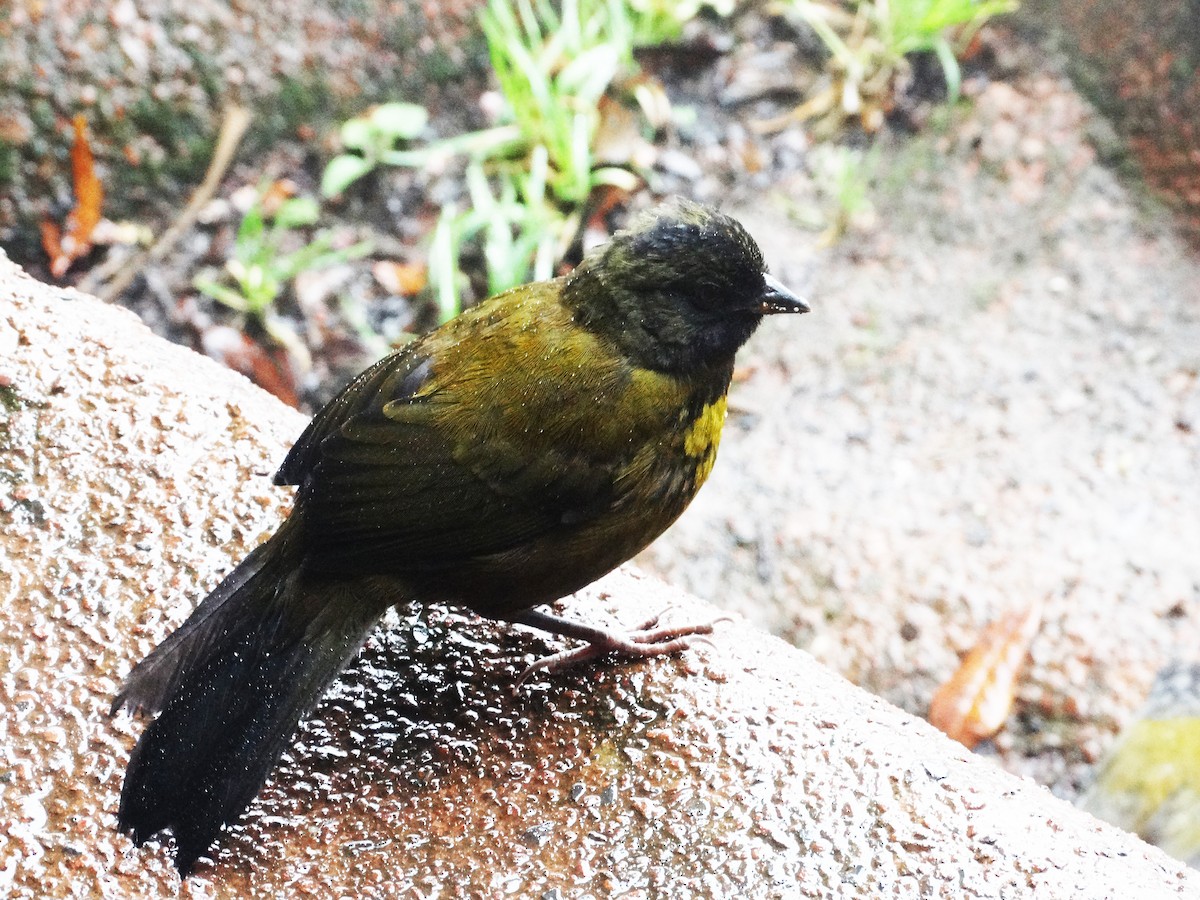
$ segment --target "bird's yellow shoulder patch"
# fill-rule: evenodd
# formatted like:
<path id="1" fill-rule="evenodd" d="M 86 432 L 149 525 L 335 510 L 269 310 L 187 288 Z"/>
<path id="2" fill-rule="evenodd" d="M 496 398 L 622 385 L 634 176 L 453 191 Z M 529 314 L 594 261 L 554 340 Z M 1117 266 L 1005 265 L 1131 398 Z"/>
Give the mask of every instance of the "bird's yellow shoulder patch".
<path id="1" fill-rule="evenodd" d="M 726 397 L 723 395 L 702 408 L 700 412 L 688 426 L 684 434 L 684 454 L 696 463 L 696 482 L 697 486 L 706 480 L 713 467 L 723 425 L 726 415 Z"/>

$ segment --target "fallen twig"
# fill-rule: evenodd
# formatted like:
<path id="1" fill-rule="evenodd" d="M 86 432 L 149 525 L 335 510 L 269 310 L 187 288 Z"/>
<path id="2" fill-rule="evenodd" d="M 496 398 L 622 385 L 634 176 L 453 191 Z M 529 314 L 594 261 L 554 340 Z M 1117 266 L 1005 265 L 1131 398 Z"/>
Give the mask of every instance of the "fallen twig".
<path id="1" fill-rule="evenodd" d="M 95 278 L 86 279 L 79 286 L 81 290 L 95 294 L 106 302 L 112 302 L 126 290 L 140 271 L 148 264 L 164 257 L 181 237 L 194 223 L 201 209 L 212 197 L 232 160 L 237 147 L 251 120 L 250 111 L 244 107 L 231 105 L 226 110 L 212 159 L 202 182 L 194 192 L 179 218 L 145 251 L 127 260 L 107 284 L 103 283 L 104 274 L 97 270 Z"/>

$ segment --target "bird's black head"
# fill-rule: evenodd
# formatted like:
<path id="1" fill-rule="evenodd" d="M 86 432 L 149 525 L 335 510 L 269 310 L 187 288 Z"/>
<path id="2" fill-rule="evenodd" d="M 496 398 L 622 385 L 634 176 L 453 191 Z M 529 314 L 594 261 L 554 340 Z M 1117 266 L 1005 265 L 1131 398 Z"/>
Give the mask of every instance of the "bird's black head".
<path id="1" fill-rule="evenodd" d="M 730 366 L 737 350 L 748 338 L 765 314 L 807 311 L 808 306 L 767 274 L 760 250 L 738 221 L 713 209 L 678 198 L 636 219 L 629 228 L 616 234 L 610 242 L 589 254 L 566 282 L 563 298 L 583 325 L 612 339 L 641 366 L 682 374 L 703 369 Z"/>

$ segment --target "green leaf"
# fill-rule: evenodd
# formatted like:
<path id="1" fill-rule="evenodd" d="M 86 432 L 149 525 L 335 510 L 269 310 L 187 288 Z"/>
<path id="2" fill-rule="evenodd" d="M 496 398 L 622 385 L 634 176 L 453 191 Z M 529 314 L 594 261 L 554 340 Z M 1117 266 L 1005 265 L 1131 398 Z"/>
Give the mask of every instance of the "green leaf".
<path id="1" fill-rule="evenodd" d="M 435 230 L 429 254 L 429 278 L 434 287 L 440 322 L 445 322 L 457 315 L 461 310 L 461 301 L 458 289 L 459 272 L 457 263 L 460 241 L 456 233 L 455 216 L 447 209 L 442 212 Z"/>
<path id="2" fill-rule="evenodd" d="M 947 87 L 948 97 L 951 103 L 957 102 L 960 96 L 962 79 L 961 70 L 953 50 L 948 41 L 942 38 L 935 43 L 933 49 L 942 66 Z"/>
<path id="3" fill-rule="evenodd" d="M 369 121 L 377 132 L 395 139 L 411 139 L 420 135 L 428 121 L 428 112 L 422 107 L 412 103 L 395 102 L 380 105 L 374 108 L 369 115 Z"/>
<path id="4" fill-rule="evenodd" d="M 261 238 L 265 229 L 265 224 L 260 201 L 262 196 L 245 212 L 236 237 L 235 246 L 251 245 Z"/>
<path id="5" fill-rule="evenodd" d="M 373 164 L 362 156 L 347 154 L 342 154 L 333 158 L 327 165 L 322 175 L 321 185 L 320 189 L 323 196 L 330 197 L 340 194 L 354 182 L 365 175 L 373 168 Z"/>
<path id="6" fill-rule="evenodd" d="M 193 287 L 215 300 L 239 312 L 245 312 L 247 308 L 247 303 L 244 297 L 235 291 L 210 279 L 198 276 L 193 279 Z"/>
<path id="7" fill-rule="evenodd" d="M 366 151 L 372 144 L 372 130 L 371 125 L 367 118 L 361 116 L 345 121 L 340 130 L 341 143 L 347 148 Z"/>
<path id="8" fill-rule="evenodd" d="M 603 44 L 584 52 L 577 57 L 560 72 L 556 79 L 559 90 L 578 97 L 580 105 L 594 107 L 612 82 L 620 68 L 620 59 L 617 49 L 611 45 Z"/>
<path id="9" fill-rule="evenodd" d="M 538 145 L 533 148 L 529 158 L 528 177 L 524 180 L 523 193 L 526 203 L 533 205 L 540 205 L 544 204 L 549 168 L 549 160 L 548 153 L 544 145 Z"/>
<path id="10" fill-rule="evenodd" d="M 310 225 L 316 222 L 319 217 L 319 206 L 314 198 L 306 196 L 300 196 L 287 199 L 281 204 L 274 216 L 273 221 L 276 228 L 287 229 Z"/>

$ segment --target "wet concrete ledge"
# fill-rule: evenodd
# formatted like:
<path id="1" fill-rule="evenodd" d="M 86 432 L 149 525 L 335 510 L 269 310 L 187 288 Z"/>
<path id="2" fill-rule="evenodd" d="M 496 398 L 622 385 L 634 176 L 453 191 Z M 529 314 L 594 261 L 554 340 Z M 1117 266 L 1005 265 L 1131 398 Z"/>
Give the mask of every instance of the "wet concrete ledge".
<path id="1" fill-rule="evenodd" d="M 269 475 L 304 421 L 239 376 L 153 336 L 129 314 L 71 292 L 39 285 L 0 257 L 0 595 L 6 615 L 0 639 L 0 896 L 23 897 L 521 896 L 750 897 L 1200 897 L 1200 876 L 1155 850 L 973 757 L 926 725 L 850 685 L 783 643 L 737 621 L 722 627 L 713 644 L 676 659 L 595 667 L 535 680 L 514 697 L 508 687 L 516 670 L 547 647 L 541 638 L 440 609 L 399 609 L 317 711 L 243 824 L 224 839 L 218 859 L 181 888 L 163 847 L 138 850 L 112 830 L 123 767 L 141 722 L 105 714 L 120 678 L 287 509 L 288 492 L 270 486 Z M 714 611 L 634 572 L 624 570 L 566 604 L 573 615 L 629 624 L 666 605 L 680 618 L 707 617 Z"/>

